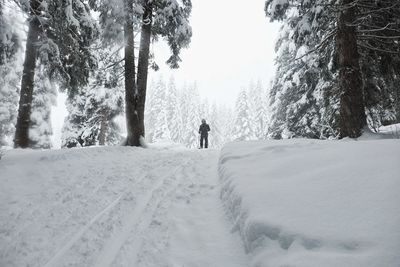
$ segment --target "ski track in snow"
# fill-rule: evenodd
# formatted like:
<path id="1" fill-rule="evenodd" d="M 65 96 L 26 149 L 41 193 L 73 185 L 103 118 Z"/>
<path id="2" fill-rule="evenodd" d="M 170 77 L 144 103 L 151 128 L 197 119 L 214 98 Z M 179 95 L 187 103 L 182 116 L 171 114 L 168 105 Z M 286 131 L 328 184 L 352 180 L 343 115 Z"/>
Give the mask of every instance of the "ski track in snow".
<path id="1" fill-rule="evenodd" d="M 198 150 L 147 149 L 116 147 L 63 150 L 43 152 L 18 152 L 9 155 L 0 162 L 0 173 L 13 173 L 16 177 L 1 178 L 2 184 L 9 185 L 0 189 L 0 266 L 119 266 L 155 266 L 176 267 L 249 266 L 239 236 L 230 232 L 230 224 L 225 217 L 219 195 L 219 181 L 217 175 L 218 150 Z"/>

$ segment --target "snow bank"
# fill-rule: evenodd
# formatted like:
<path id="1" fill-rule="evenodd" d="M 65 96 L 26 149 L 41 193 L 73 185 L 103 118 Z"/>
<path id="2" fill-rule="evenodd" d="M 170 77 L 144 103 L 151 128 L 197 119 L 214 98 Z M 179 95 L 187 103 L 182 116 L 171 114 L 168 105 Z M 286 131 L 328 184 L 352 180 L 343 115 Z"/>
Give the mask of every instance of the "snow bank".
<path id="1" fill-rule="evenodd" d="M 228 215 L 234 224 L 233 231 L 238 231 L 252 259 L 252 266 L 374 266 L 400 266 L 400 192 L 400 144 L 399 140 L 328 141 L 308 140 L 284 140 L 282 141 L 262 141 L 230 143 L 223 148 L 219 163 L 219 172 L 222 183 L 221 197 Z"/>
<path id="2" fill-rule="evenodd" d="M 390 138 L 395 138 L 400 139 L 400 123 L 396 124 L 394 124 L 386 126 L 384 126 L 380 127 L 379 132 L 381 134 L 388 136 L 392 137 Z"/>

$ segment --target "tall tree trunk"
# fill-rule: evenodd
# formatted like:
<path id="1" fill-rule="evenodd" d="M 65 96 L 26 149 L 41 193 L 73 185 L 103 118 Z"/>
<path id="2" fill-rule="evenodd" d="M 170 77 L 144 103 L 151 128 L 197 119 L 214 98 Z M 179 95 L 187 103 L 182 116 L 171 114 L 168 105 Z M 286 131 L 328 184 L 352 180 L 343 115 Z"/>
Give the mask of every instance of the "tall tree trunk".
<path id="1" fill-rule="evenodd" d="M 356 138 L 360 136 L 364 127 L 366 126 L 366 119 L 363 95 L 363 85 L 359 62 L 359 55 L 357 46 L 356 27 L 351 25 L 355 18 L 355 7 L 351 4 L 354 0 L 341 0 L 341 5 L 344 9 L 339 13 L 337 22 L 338 26 L 337 33 L 337 47 L 339 58 L 339 85 L 341 93 L 340 104 L 340 120 L 339 125 L 341 138 L 347 137 Z"/>
<path id="2" fill-rule="evenodd" d="M 149 60 L 149 55 L 151 38 L 152 18 L 152 3 L 149 1 L 147 1 L 142 19 L 141 36 L 139 52 L 138 64 L 137 83 L 137 105 L 138 123 L 135 128 L 134 136 L 135 140 L 140 143 L 140 138 L 145 136 L 144 117 L 145 105 L 146 97 L 147 83 Z"/>
<path id="3" fill-rule="evenodd" d="M 142 20 L 142 25 L 140 37 L 139 58 L 138 63 L 137 86 L 137 104 L 138 124 L 136 128 L 135 135 L 135 139 L 139 142 L 141 137 L 145 138 L 144 137 L 145 133 L 144 124 L 144 114 L 146 99 L 147 81 L 147 77 L 149 69 L 149 55 L 150 51 L 151 29 L 153 21 L 152 14 L 153 8 L 153 4 L 147 1 L 144 12 Z"/>
<path id="4" fill-rule="evenodd" d="M 136 96 L 135 68 L 134 41 L 133 16 L 133 0 L 124 0 L 126 13 L 125 18 L 124 32 L 125 42 L 125 108 L 126 114 L 127 132 L 127 136 L 126 145 L 133 146 L 139 146 L 140 144 L 138 139 L 136 139 L 135 131 L 137 127 L 138 123 L 138 118 L 136 110 L 136 105 L 137 101 Z"/>
<path id="5" fill-rule="evenodd" d="M 37 43 L 39 39 L 39 31 L 40 23 L 37 15 L 39 14 L 40 0 L 30 0 L 30 13 L 29 26 L 26 47 L 25 58 L 22 78 L 18 114 L 14 143 L 14 147 L 18 147 L 25 148 L 29 146 L 29 133 L 31 109 L 33 97 L 33 92 L 35 71 L 37 56 L 37 52 L 38 48 Z"/>
<path id="6" fill-rule="evenodd" d="M 3 4 L 4 6 L 3 0 L 0 0 L 0 25 L 3 25 L 1 26 L 0 27 L 0 38 L 3 38 L 3 34 L 5 34 L 1 31 L 3 31 L 4 24 L 3 13 Z M 3 40 L 0 40 L 0 66 L 1 66 L 5 63 L 5 59 L 4 50 L 5 49 L 3 45 Z"/>

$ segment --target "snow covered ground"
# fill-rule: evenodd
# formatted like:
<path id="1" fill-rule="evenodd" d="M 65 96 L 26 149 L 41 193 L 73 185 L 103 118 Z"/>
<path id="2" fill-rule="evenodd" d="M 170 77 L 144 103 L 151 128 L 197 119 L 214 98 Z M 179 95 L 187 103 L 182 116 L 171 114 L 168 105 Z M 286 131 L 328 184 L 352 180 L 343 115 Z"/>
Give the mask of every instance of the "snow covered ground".
<path id="1" fill-rule="evenodd" d="M 168 266 L 173 267 L 194 266 L 224 266 L 241 267 L 246 266 L 247 259 L 242 247 L 239 236 L 229 232 L 229 221 L 225 218 L 219 195 L 217 164 L 219 151 L 213 150 L 204 151 L 180 149 L 173 149 L 164 145 L 147 149 L 124 147 L 112 147 L 43 151 L 9 150 L 0 162 L 0 266 Z"/>
<path id="2" fill-rule="evenodd" d="M 219 169 L 222 182 L 221 197 L 228 215 L 233 223 L 233 229 L 239 232 L 251 260 L 251 266 L 327 266 L 376 267 L 381 266 L 400 267 L 400 140 L 388 140 L 334 141 L 300 140 L 240 142 L 229 144 L 222 150 Z"/>
<path id="3" fill-rule="evenodd" d="M 0 161 L 0 266 L 76 266 L 243 267 L 285 266 L 310 267 L 331 266 L 400 267 L 400 174 L 400 139 L 371 140 L 371 136 L 365 140 L 355 141 L 345 140 L 337 141 L 297 140 L 240 142 L 227 144 L 223 150 L 189 150 L 167 142 L 144 149 L 127 147 L 102 147 L 43 151 L 21 150 L 8 150 Z"/>

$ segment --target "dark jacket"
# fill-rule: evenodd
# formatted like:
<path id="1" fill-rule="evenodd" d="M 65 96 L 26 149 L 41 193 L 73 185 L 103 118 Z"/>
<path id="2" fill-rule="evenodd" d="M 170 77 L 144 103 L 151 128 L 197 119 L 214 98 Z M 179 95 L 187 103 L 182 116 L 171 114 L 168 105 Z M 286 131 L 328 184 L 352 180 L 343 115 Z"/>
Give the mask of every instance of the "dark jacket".
<path id="1" fill-rule="evenodd" d="M 206 123 L 202 123 L 199 128 L 199 132 L 201 135 L 202 136 L 207 136 L 209 131 L 210 131 L 210 128 L 208 124 Z"/>

